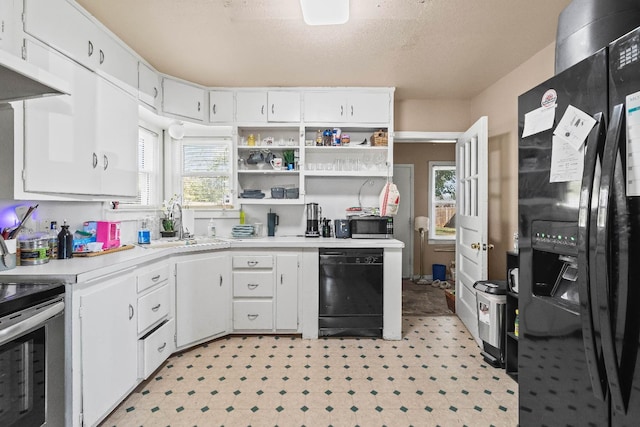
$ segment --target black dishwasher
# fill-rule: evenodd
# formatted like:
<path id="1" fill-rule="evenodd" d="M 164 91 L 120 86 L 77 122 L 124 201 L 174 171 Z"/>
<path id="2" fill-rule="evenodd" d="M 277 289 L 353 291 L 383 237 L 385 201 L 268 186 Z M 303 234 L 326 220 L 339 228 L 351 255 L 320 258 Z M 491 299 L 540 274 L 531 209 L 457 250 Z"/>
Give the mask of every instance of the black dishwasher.
<path id="1" fill-rule="evenodd" d="M 319 253 L 319 336 L 355 336 L 382 337 L 383 317 L 383 249 L 375 248 L 320 248 Z"/>

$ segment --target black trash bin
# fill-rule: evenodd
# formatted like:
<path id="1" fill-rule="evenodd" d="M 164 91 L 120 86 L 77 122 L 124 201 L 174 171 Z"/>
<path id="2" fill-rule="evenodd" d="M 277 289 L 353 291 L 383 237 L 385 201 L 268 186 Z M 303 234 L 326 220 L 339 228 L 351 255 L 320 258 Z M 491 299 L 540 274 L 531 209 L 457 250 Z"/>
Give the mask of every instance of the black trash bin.
<path id="1" fill-rule="evenodd" d="M 482 355 L 485 361 L 494 367 L 504 367 L 504 345 L 505 335 L 504 331 L 507 285 L 506 281 L 495 281 L 487 280 L 477 282 L 473 285 L 476 290 L 476 302 L 479 336 L 483 343 L 483 350 Z"/>

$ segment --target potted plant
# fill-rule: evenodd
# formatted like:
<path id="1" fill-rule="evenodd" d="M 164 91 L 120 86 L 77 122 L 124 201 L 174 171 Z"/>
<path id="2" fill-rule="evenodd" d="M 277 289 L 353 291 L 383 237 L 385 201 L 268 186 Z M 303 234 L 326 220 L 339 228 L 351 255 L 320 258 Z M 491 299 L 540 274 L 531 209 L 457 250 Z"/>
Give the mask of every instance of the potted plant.
<path id="1" fill-rule="evenodd" d="M 283 160 L 287 169 L 291 170 L 295 169 L 294 161 L 295 159 L 295 154 L 293 150 L 284 150 L 283 153 Z"/>
<path id="2" fill-rule="evenodd" d="M 176 233 L 174 213 L 175 207 L 179 199 L 177 194 L 175 194 L 167 201 L 166 199 L 163 203 L 163 217 L 161 221 L 162 226 L 161 235 L 163 237 L 175 237 Z"/>

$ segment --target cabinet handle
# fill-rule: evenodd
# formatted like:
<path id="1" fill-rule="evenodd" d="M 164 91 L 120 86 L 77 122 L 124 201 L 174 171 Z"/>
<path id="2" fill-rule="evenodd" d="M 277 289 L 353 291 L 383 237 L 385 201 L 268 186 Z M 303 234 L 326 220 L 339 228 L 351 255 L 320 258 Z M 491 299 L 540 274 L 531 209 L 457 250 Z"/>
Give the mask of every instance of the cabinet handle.
<path id="1" fill-rule="evenodd" d="M 134 314 L 134 309 L 132 305 L 130 303 L 129 305 L 129 320 L 131 320 L 133 318 Z"/>
<path id="2" fill-rule="evenodd" d="M 150 309 L 153 309 L 151 310 L 155 312 L 159 310 L 161 306 L 160 302 L 159 304 L 158 304 Z"/>
<path id="3" fill-rule="evenodd" d="M 351 110 L 351 115 L 353 118 L 354 113 L 354 109 L 352 104 L 350 108 Z"/>
<path id="4" fill-rule="evenodd" d="M 223 283 L 223 278 L 221 274 L 219 276 L 219 286 L 221 287 Z"/>
<path id="5" fill-rule="evenodd" d="M 152 277 L 151 280 L 155 282 L 155 281 L 159 280 L 161 276 L 159 274 L 157 275 Z"/>
<path id="6" fill-rule="evenodd" d="M 202 102 L 198 101 L 197 106 L 197 111 L 200 112 L 201 110 L 201 103 Z"/>
<path id="7" fill-rule="evenodd" d="M 158 347 L 157 350 L 158 352 L 162 352 L 166 347 L 167 343 L 165 341 L 162 346 Z"/>
<path id="8" fill-rule="evenodd" d="M 341 105 L 340 109 L 341 111 L 340 116 L 342 117 L 344 113 L 344 106 Z"/>
<path id="9" fill-rule="evenodd" d="M 103 64 L 105 59 L 105 57 L 104 53 L 101 48 L 99 52 L 99 64 Z"/>
<path id="10" fill-rule="evenodd" d="M 280 284 L 283 284 L 283 272 L 280 276 Z"/>
<path id="11" fill-rule="evenodd" d="M 88 56 L 91 57 L 93 53 L 94 49 L 94 47 L 91 41 L 89 39 L 88 44 Z"/>
<path id="12" fill-rule="evenodd" d="M 103 170 L 107 170 L 109 163 L 107 155 L 103 155 Z"/>
<path id="13" fill-rule="evenodd" d="M 247 284 L 247 286 L 250 290 L 254 290 L 255 289 L 260 285 L 258 284 L 251 283 Z"/>
<path id="14" fill-rule="evenodd" d="M 262 105 L 261 108 L 261 115 L 264 115 L 264 105 Z"/>
<path id="15" fill-rule="evenodd" d="M 274 114 L 274 104 L 272 104 L 271 111 L 272 114 Z"/>
<path id="16" fill-rule="evenodd" d="M 248 314 L 247 316 L 249 320 L 253 321 L 253 320 L 257 319 L 259 315 L 257 314 Z"/>
<path id="17" fill-rule="evenodd" d="M 98 162 L 98 158 L 96 153 L 94 151 L 93 156 L 93 168 L 95 169 L 97 166 Z"/>
<path id="18" fill-rule="evenodd" d="M 255 267 L 258 263 L 258 261 L 252 260 L 248 261 L 247 262 L 248 266 L 251 267 Z"/>
<path id="19" fill-rule="evenodd" d="M 214 115 L 217 114 L 216 111 L 216 104 L 213 104 L 212 111 Z"/>
<path id="20" fill-rule="evenodd" d="M 159 93 L 158 89 L 156 88 L 158 87 L 155 87 L 153 88 L 154 92 L 154 96 L 153 94 L 154 99 L 157 98 L 157 97 Z"/>

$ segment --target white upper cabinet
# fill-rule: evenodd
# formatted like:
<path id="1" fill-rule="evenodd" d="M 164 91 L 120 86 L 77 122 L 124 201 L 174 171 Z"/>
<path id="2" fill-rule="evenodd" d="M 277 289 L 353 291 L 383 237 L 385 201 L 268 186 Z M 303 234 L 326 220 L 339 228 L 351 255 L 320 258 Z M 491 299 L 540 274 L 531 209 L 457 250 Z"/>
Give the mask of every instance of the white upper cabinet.
<path id="1" fill-rule="evenodd" d="M 163 112 L 172 115 L 203 122 L 205 117 L 205 91 L 202 89 L 193 85 L 169 78 L 163 77 Z"/>
<path id="2" fill-rule="evenodd" d="M 299 122 L 301 119 L 300 109 L 301 101 L 301 96 L 300 92 L 294 91 L 266 91 L 238 91 L 236 94 L 236 121 L 244 123 L 287 122 Z"/>
<path id="3" fill-rule="evenodd" d="M 308 123 L 357 123 L 382 124 L 386 125 L 390 122 L 391 96 L 388 92 L 334 91 L 309 91 L 305 93 L 304 104 L 304 121 Z"/>
<path id="4" fill-rule="evenodd" d="M 214 123 L 230 123 L 233 121 L 234 95 L 232 91 L 214 90 L 209 92 L 209 122 Z"/>
<path id="5" fill-rule="evenodd" d="M 160 77 L 155 71 L 142 62 L 138 62 L 138 99 L 156 111 L 160 105 Z"/>
<path id="6" fill-rule="evenodd" d="M 73 96 L 48 97 L 25 101 L 24 113 L 24 190 L 29 192 L 56 193 L 91 195 L 135 196 L 137 192 L 137 160 L 138 118 L 137 103 L 134 98 L 85 68 L 52 50 L 27 41 L 26 46 L 27 60 L 61 78 L 69 79 Z"/>
<path id="7" fill-rule="evenodd" d="M 92 70 L 96 71 L 122 88 L 133 94 L 137 92 L 137 60 L 132 53 L 70 3 L 64 0 L 25 0 L 24 9 L 24 31 L 29 34 Z"/>

